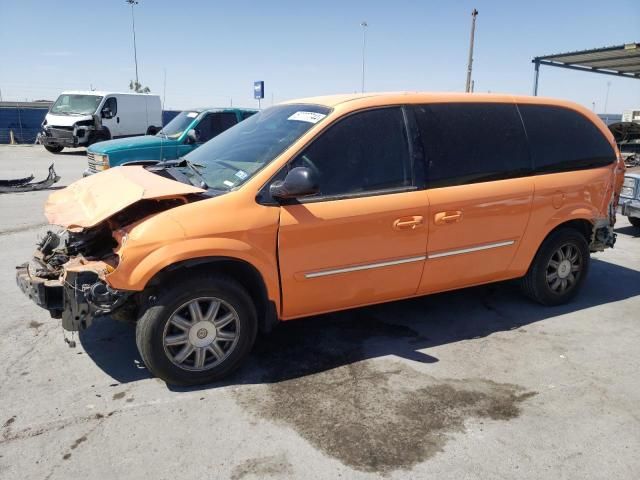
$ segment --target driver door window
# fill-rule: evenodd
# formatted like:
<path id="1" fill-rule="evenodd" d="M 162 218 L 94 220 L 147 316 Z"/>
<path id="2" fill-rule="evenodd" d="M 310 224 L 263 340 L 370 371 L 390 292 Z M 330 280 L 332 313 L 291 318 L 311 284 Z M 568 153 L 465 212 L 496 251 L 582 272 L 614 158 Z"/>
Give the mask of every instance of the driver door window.
<path id="1" fill-rule="evenodd" d="M 104 105 L 102 109 L 103 117 L 109 119 L 115 117 L 117 113 L 117 101 L 115 97 L 111 97 L 106 100 Z"/>
<path id="2" fill-rule="evenodd" d="M 361 112 L 350 116 L 333 126 L 292 162 L 291 167 L 306 167 L 314 171 L 318 177 L 321 197 L 332 197 L 406 188 L 413 186 L 413 177 L 403 114 L 401 108 L 395 107 Z"/>

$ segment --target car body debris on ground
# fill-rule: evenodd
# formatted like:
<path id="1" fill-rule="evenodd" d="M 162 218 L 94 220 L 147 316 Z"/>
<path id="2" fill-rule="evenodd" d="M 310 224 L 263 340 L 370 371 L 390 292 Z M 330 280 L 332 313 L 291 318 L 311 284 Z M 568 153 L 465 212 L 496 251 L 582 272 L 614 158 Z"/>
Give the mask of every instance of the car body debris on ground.
<path id="1" fill-rule="evenodd" d="M 42 211 L 49 190 L 0 195 L 0 306 L 5 314 L 0 326 L 0 478 L 168 478 L 172 477 L 238 479 L 265 478 L 398 478 L 637 479 L 640 475 L 640 384 L 637 380 L 640 367 L 640 231 L 618 216 L 616 248 L 594 255 L 590 274 L 579 297 L 566 306 L 544 308 L 527 300 L 508 282 L 290 322 L 258 340 L 247 365 L 223 383 L 191 388 L 169 388 L 141 367 L 132 326 L 103 319 L 76 338 L 78 347 L 68 348 L 58 321 L 33 306 L 15 285 L 15 265 L 33 252 L 35 236 L 49 229 Z M 38 147 L 0 147 L 0 178 L 23 178 L 46 170 L 52 155 Z M 84 149 L 56 155 L 56 168 L 64 186 L 81 177 L 86 161 Z"/>
<path id="2" fill-rule="evenodd" d="M 51 164 L 48 169 L 48 176 L 42 181 L 33 182 L 35 176 L 31 175 L 27 177 L 14 179 L 2 180 L 0 178 L 0 193 L 12 193 L 33 191 L 40 190 L 45 190 L 47 189 L 60 180 L 60 178 L 55 171 L 54 164 Z"/>

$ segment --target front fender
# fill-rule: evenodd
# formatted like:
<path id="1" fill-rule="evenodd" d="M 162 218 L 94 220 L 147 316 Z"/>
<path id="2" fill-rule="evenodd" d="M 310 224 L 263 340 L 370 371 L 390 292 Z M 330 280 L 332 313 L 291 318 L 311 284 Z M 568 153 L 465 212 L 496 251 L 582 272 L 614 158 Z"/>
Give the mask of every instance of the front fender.
<path id="1" fill-rule="evenodd" d="M 277 269 L 274 258 L 266 253 L 256 249 L 247 243 L 237 239 L 225 238 L 198 238 L 196 239 L 186 239 L 163 246 L 153 251 L 147 255 L 130 270 L 124 274 L 120 271 L 118 275 L 111 274 L 107 276 L 107 280 L 113 288 L 124 290 L 142 291 L 153 277 L 163 269 L 177 263 L 188 260 L 207 257 L 225 257 L 244 261 L 255 267 L 264 280 L 269 298 L 275 301 L 279 298 L 279 285 Z"/>

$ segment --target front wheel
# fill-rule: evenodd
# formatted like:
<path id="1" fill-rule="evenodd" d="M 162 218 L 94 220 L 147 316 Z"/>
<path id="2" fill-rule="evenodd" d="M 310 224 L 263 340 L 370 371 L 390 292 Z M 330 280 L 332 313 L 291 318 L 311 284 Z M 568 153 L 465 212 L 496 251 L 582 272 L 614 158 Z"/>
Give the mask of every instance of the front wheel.
<path id="1" fill-rule="evenodd" d="M 226 277 L 197 276 L 188 280 L 173 282 L 173 286 L 159 292 L 138 321 L 136 329 L 136 342 L 142 359 L 150 371 L 170 384 L 189 385 L 209 383 L 223 378 L 239 367 L 248 355 L 255 340 L 257 329 L 255 308 L 250 297 L 244 288 L 233 279 Z"/>
<path id="2" fill-rule="evenodd" d="M 632 226 L 637 227 L 635 228 L 640 228 L 640 218 L 638 217 L 628 217 L 628 219 Z"/>
<path id="3" fill-rule="evenodd" d="M 559 305 L 568 302 L 579 290 L 589 270 L 590 258 L 589 248 L 586 239 L 583 234 L 572 228 L 561 228 L 548 236 L 541 245 L 526 275 L 522 280 L 522 286 L 526 295 L 538 302 L 545 305 Z"/>
<path id="4" fill-rule="evenodd" d="M 44 147 L 48 152 L 53 153 L 60 153 L 63 149 L 64 147 L 56 145 L 45 145 Z"/>

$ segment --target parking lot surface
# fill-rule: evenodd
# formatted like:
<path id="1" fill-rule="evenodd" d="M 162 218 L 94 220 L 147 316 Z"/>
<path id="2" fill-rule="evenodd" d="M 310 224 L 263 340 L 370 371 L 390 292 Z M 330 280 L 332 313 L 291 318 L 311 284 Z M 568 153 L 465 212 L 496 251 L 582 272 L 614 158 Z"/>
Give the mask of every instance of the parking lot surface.
<path id="1" fill-rule="evenodd" d="M 29 259 L 38 237 L 48 229 L 42 206 L 50 191 L 0 194 L 0 479 L 151 478 L 260 479 L 264 478 L 349 479 L 389 478 L 486 479 L 493 478 L 640 479 L 640 233 L 619 216 L 617 248 L 593 255 L 592 267 L 582 292 L 570 305 L 544 308 L 522 297 L 514 281 L 285 323 L 269 336 L 260 337 L 247 365 L 224 383 L 195 388 L 173 388 L 150 376 L 136 353 L 133 327 L 104 318 L 78 337 L 77 348 L 67 347 L 60 324 L 21 294 L 14 282 L 14 266 Z M 83 149 L 53 155 L 38 146 L 0 146 L 0 179 L 33 175 L 43 179 L 52 160 L 62 180 L 54 189 L 80 178 L 87 161 Z"/>

